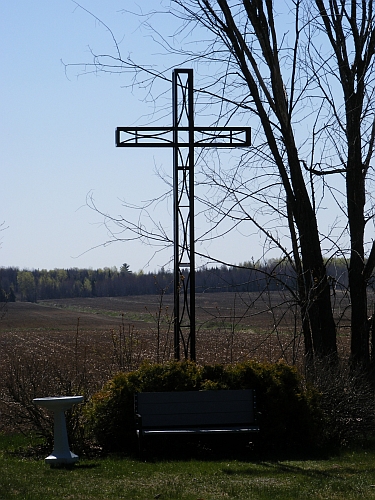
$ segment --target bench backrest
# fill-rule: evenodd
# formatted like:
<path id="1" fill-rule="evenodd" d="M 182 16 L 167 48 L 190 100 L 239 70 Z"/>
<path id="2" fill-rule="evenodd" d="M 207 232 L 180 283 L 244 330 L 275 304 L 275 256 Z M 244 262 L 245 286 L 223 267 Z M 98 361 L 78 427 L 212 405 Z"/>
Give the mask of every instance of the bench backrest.
<path id="1" fill-rule="evenodd" d="M 211 391 L 161 392 L 154 393 L 148 392 L 135 394 L 135 412 L 142 416 L 142 427 L 145 428 L 202 426 L 233 425 L 233 426 L 254 424 L 256 420 L 255 403 L 255 394 L 253 390 L 215 390 Z"/>

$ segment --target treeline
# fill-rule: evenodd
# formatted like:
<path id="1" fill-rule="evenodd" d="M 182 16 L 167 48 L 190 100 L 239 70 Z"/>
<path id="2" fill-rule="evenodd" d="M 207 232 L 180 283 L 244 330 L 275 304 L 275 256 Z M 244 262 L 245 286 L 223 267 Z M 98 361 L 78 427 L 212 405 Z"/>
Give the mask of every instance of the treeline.
<path id="1" fill-rule="evenodd" d="M 22 270 L 13 267 L 7 268 L 0 268 L 0 302 L 17 300 L 35 302 L 39 300 L 84 297 L 100 297 L 151 294 L 159 294 L 163 289 L 165 293 L 173 293 L 173 274 L 163 269 L 155 273 L 131 272 L 128 265 L 124 264 L 120 269 L 113 267 L 94 270 L 87 269 Z M 223 266 L 200 269 L 196 271 L 196 293 L 209 292 L 226 292 L 230 291 L 251 292 L 266 289 L 270 290 L 295 289 L 295 274 L 290 265 L 272 259 L 263 265 L 256 265 L 249 263 L 231 267 Z M 338 283 L 345 286 L 347 279 L 346 267 L 343 262 L 336 261 L 330 264 L 330 268 L 333 286 Z"/>

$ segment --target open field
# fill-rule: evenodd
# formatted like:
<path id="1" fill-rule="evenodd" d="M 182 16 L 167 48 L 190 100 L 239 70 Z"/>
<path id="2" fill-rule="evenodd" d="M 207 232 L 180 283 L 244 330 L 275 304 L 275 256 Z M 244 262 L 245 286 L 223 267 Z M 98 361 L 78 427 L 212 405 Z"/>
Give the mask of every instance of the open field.
<path id="1" fill-rule="evenodd" d="M 133 347 L 145 359 L 162 361 L 172 357 L 173 329 L 172 321 L 173 295 L 164 296 L 162 305 L 158 295 L 139 296 L 45 300 L 36 304 L 24 302 L 9 303 L 5 317 L 0 321 L 0 346 L 2 351 L 11 345 L 20 347 L 31 344 L 40 348 L 67 349 L 85 344 L 87 352 L 95 352 L 107 358 L 113 350 L 113 335 L 121 330 L 124 336 L 133 335 Z M 275 292 L 268 295 L 224 293 L 197 295 L 197 362 L 202 363 L 224 363 L 252 359 L 274 362 L 280 359 L 293 363 L 303 356 L 303 341 L 299 331 L 297 311 Z M 348 344 L 345 334 L 339 337 L 339 346 L 343 351 Z"/>
<path id="2" fill-rule="evenodd" d="M 122 343 L 127 342 L 132 351 L 134 365 L 136 359 L 147 359 L 151 361 L 162 361 L 173 358 L 173 329 L 171 313 L 173 309 L 172 296 L 165 296 L 161 309 L 158 296 L 144 296 L 139 297 L 65 299 L 44 301 L 37 304 L 22 302 L 10 303 L 5 317 L 0 323 L 0 346 L 3 353 L 9 350 L 22 352 L 57 353 L 64 358 L 68 355 L 75 356 L 84 349 L 86 358 L 91 360 L 95 356 L 95 364 L 99 364 L 109 372 L 116 369 L 114 338 L 122 335 Z M 290 362 L 304 349 L 300 338 L 291 336 L 291 327 L 286 320 L 275 329 L 275 316 L 266 304 L 246 303 L 231 293 L 203 294 L 197 297 L 197 362 L 202 363 L 224 363 L 256 358 L 260 360 L 273 361 L 283 358 Z"/>

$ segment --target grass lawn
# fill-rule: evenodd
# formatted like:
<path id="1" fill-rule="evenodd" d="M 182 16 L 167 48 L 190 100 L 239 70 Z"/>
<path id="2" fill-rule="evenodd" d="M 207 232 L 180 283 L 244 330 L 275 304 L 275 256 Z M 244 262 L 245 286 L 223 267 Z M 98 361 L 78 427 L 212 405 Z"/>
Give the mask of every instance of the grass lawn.
<path id="1" fill-rule="evenodd" d="M 55 469 L 45 464 L 43 458 L 28 457 L 19 450 L 24 449 L 28 442 L 24 437 L 0 435 L 0 500 L 21 499 L 25 500 L 74 499 L 117 499 L 147 500 L 154 499 L 217 500 L 222 498 L 243 500 L 250 499 L 289 499 L 375 499 L 375 450 L 348 451 L 338 456 L 323 460 L 246 461 L 230 460 L 192 460 L 144 462 L 126 457 L 115 457 L 92 459 L 83 459 L 71 469 Z"/>

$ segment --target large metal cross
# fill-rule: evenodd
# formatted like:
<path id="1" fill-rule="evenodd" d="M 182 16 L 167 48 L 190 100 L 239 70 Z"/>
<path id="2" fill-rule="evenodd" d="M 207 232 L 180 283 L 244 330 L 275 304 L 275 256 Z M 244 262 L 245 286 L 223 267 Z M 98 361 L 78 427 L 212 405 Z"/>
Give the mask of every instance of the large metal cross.
<path id="1" fill-rule="evenodd" d="M 116 132 L 116 147 L 173 147 L 174 245 L 174 354 L 176 359 L 180 359 L 180 346 L 182 342 L 185 359 L 196 360 L 195 323 L 195 254 L 194 219 L 194 148 L 221 147 L 229 148 L 250 146 L 250 127 L 195 127 L 194 120 L 193 69 L 174 69 L 172 75 L 172 91 L 173 123 L 172 127 L 117 127 Z"/>

